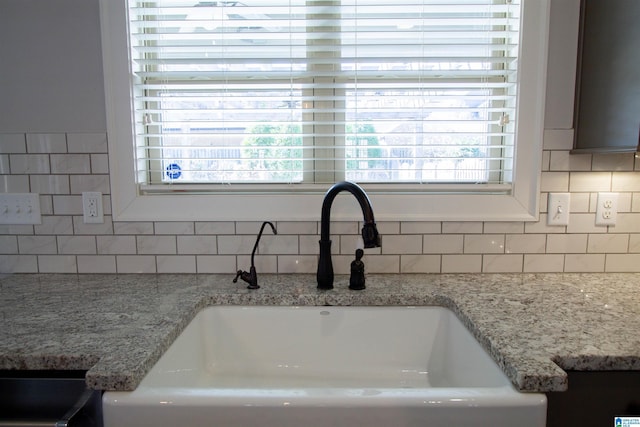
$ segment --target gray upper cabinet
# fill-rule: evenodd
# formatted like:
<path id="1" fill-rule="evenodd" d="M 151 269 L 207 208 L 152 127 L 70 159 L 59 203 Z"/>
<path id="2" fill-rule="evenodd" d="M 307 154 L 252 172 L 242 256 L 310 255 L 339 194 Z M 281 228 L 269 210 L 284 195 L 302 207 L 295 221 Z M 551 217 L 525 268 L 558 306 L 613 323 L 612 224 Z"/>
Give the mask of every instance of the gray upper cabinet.
<path id="1" fill-rule="evenodd" d="M 640 0 L 582 0 L 581 11 L 581 22 L 576 99 L 574 152 L 594 152 L 603 153 L 636 152 L 640 143 Z"/>

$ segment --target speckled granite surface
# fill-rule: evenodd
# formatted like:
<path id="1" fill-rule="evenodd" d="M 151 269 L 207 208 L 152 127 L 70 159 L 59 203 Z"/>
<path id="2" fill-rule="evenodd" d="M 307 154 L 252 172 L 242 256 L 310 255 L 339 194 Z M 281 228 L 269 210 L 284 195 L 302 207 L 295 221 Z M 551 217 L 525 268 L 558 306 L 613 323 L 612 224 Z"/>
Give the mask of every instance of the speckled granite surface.
<path id="1" fill-rule="evenodd" d="M 336 277 L 336 290 L 316 291 L 314 275 L 260 275 L 261 290 L 249 291 L 241 284 L 233 284 L 231 275 L 14 275 L 0 279 L 0 369 L 88 369 L 87 382 L 92 388 L 110 390 L 132 390 L 185 326 L 202 307 L 215 304 L 324 305 L 442 305 L 454 310 L 501 367 L 517 388 L 523 391 L 561 391 L 567 388 L 566 370 L 640 370 L 640 274 L 484 274 L 444 275 L 368 275 L 366 291 L 349 291 L 347 277 Z"/>

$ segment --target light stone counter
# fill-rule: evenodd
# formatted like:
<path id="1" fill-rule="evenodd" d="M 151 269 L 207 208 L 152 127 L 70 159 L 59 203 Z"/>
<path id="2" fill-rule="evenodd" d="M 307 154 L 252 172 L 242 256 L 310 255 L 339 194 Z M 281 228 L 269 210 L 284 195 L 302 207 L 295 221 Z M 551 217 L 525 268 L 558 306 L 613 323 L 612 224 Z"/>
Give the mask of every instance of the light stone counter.
<path id="1" fill-rule="evenodd" d="M 349 291 L 347 277 L 337 276 L 334 290 L 317 292 L 314 275 L 259 275 L 260 290 L 248 291 L 243 284 L 232 284 L 232 275 L 14 275 L 0 279 L 0 369 L 24 369 L 87 370 L 87 382 L 91 388 L 109 390 L 132 390 L 199 310 L 212 304 L 286 305 L 441 305 L 452 309 L 483 345 L 520 391 L 564 391 L 567 387 L 566 370 L 640 370 L 640 274 L 544 274 L 368 275 L 366 291 Z"/>

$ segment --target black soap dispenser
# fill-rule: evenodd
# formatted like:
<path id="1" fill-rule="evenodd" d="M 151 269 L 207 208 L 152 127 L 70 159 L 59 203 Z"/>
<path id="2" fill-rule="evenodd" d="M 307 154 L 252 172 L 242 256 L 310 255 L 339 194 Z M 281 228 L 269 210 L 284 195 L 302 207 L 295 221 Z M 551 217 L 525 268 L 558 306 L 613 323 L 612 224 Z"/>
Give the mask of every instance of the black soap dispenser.
<path id="1" fill-rule="evenodd" d="M 355 252 L 355 260 L 351 264 L 351 272 L 349 284 L 349 289 L 356 290 L 362 290 L 366 288 L 365 283 L 365 276 L 364 274 L 365 266 L 362 260 L 364 253 L 363 249 L 358 248 Z"/>

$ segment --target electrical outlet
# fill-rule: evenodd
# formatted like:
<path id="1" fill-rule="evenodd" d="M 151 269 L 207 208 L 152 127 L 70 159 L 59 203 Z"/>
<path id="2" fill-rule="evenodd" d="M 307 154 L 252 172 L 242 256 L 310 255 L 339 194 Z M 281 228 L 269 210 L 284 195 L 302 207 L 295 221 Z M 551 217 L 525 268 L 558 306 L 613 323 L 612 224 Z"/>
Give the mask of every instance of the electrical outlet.
<path id="1" fill-rule="evenodd" d="M 83 214 L 83 219 L 84 223 L 104 223 L 102 197 L 102 192 L 82 192 Z"/>
<path id="2" fill-rule="evenodd" d="M 567 226 L 569 223 L 569 215 L 570 193 L 549 193 L 548 200 L 548 204 L 547 225 Z"/>
<path id="3" fill-rule="evenodd" d="M 41 224 L 41 215 L 39 199 L 39 194 L 35 193 L 0 193 L 0 224 Z"/>
<path id="4" fill-rule="evenodd" d="M 606 226 L 616 224 L 618 207 L 618 193 L 598 193 L 598 199 L 596 209 L 596 217 L 595 224 Z"/>

